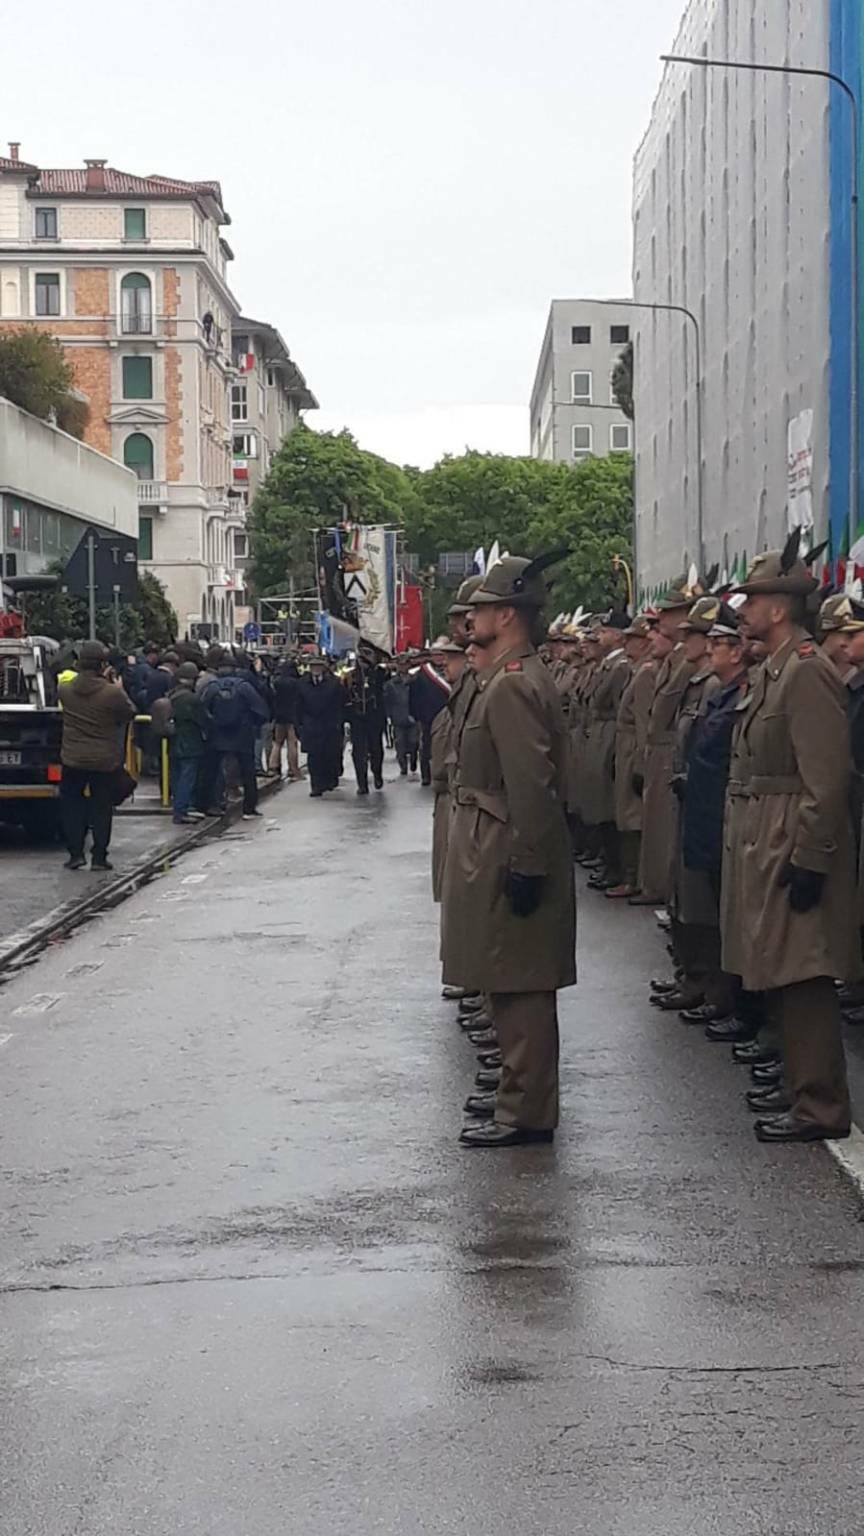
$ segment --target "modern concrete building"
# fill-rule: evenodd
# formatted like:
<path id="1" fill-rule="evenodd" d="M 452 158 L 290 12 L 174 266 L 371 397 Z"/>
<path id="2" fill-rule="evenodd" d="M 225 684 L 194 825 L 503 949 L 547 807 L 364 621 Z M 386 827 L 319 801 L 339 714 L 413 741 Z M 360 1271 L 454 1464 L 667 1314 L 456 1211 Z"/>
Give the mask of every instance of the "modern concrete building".
<path id="1" fill-rule="evenodd" d="M 239 627 L 252 615 L 245 605 L 244 575 L 248 557 L 246 513 L 260 484 L 268 472 L 273 455 L 300 420 L 300 411 L 317 408 L 318 403 L 277 328 L 241 315 L 232 326 L 232 358 L 235 374 L 231 386 L 232 452 L 232 483 L 229 494 L 229 530 L 231 564 L 236 574 L 235 621 Z"/>
<path id="2" fill-rule="evenodd" d="M 138 537 L 138 483 L 133 471 L 0 397 L 0 578 L 40 574 L 59 560 L 68 560 L 87 528 Z"/>
<path id="3" fill-rule="evenodd" d="M 851 383 L 850 218 L 852 157 L 849 102 L 825 79 L 676 65 L 666 66 L 645 137 L 635 158 L 633 295 L 637 302 L 684 305 L 694 316 L 634 310 L 637 568 L 643 591 L 650 594 L 691 562 L 739 574 L 758 549 L 777 544 L 791 524 L 814 522 L 814 540 L 830 536 L 834 557 L 846 547 L 850 502 Z M 837 0 L 815 7 L 800 0 L 690 0 L 672 53 L 836 71 L 861 93 L 861 29 L 859 0 Z M 702 443 L 698 442 L 697 390 L 701 390 Z M 701 347 L 701 371 L 697 375 L 696 326 Z"/>
<path id="4" fill-rule="evenodd" d="M 531 396 L 530 415 L 531 456 L 540 459 L 571 462 L 593 455 L 600 456 L 632 450 L 632 425 L 615 402 L 611 390 L 611 374 L 620 354 L 631 338 L 633 312 L 625 307 L 588 299 L 552 301 Z"/>
<path id="5" fill-rule="evenodd" d="M 229 221 L 217 181 L 181 181 L 161 175 L 142 177 L 114 169 L 101 159 L 88 160 L 82 169 L 43 169 L 25 163 L 14 144 L 0 163 L 0 330 L 28 325 L 49 331 L 61 341 L 92 412 L 86 438 L 91 446 L 131 467 L 139 480 L 139 563 L 163 580 L 184 631 L 204 623 L 218 636 L 233 636 L 235 576 L 228 533 L 233 433 L 229 407 L 229 382 L 234 378 L 230 330 L 239 310 L 226 278 L 232 253 L 222 233 Z"/>

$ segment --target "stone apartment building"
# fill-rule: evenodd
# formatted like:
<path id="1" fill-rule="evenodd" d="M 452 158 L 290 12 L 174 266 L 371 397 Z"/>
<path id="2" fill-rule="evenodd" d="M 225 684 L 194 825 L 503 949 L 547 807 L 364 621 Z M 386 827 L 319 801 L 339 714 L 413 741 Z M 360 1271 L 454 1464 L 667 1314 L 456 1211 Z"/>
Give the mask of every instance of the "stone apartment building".
<path id="1" fill-rule="evenodd" d="M 297 425 L 302 410 L 317 408 L 318 403 L 277 328 L 241 315 L 232 324 L 232 359 L 235 372 L 231 385 L 232 453 L 232 483 L 229 501 L 229 551 L 238 582 L 235 612 L 236 622 L 242 625 L 252 614 L 244 605 L 244 574 L 248 556 L 246 513 L 278 447 Z"/>
<path id="2" fill-rule="evenodd" d="M 229 222 L 218 183 L 126 174 L 94 158 L 78 169 L 46 169 L 25 163 L 15 145 L 0 160 L 0 330 L 32 325 L 48 331 L 61 341 L 91 412 L 86 441 L 134 470 L 138 478 L 140 564 L 163 580 L 184 632 L 203 625 L 220 637 L 233 637 L 236 577 L 231 529 L 238 525 L 232 510 L 234 425 L 231 420 L 230 387 L 235 378 L 231 332 L 240 310 L 226 279 L 232 253 L 222 231 Z"/>

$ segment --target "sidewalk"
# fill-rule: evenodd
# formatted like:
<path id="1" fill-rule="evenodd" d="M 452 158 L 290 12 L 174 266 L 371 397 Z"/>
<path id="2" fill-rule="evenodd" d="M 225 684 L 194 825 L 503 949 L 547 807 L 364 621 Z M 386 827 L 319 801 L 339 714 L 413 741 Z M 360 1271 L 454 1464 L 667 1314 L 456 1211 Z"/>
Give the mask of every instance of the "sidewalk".
<path id="1" fill-rule="evenodd" d="M 0 1483 L 4 1536 L 117 1536 L 318 1536 L 451 1536 L 487 1527 L 539 1536 L 850 1536 L 860 1528 L 860 1413 L 864 1384 L 860 1297 L 864 1244 L 860 1203 L 824 1148 L 759 1148 L 740 1100 L 745 1081 L 727 1053 L 647 1006 L 644 983 L 660 952 L 651 915 L 581 898 L 579 987 L 562 996 L 564 1124 L 557 1145 L 483 1154 L 456 1145 L 474 1059 L 440 993 L 435 911 L 429 898 L 430 795 L 392 779 L 383 795 L 279 796 L 261 821 L 205 846 L 7 986 L 0 1050 L 5 1212 L 0 1248 L 4 1413 L 0 1418 Z"/>

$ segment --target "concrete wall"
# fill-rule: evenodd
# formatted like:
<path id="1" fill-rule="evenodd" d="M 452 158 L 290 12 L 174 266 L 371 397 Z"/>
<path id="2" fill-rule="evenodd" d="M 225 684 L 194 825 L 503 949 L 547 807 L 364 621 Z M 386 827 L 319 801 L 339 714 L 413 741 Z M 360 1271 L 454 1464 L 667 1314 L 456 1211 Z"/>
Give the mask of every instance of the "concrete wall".
<path id="1" fill-rule="evenodd" d="M 777 543 L 787 527 L 787 425 L 805 409 L 813 415 L 813 504 L 817 533 L 823 537 L 829 520 L 830 243 L 829 133 L 832 109 L 830 89 L 823 81 L 675 66 L 667 67 L 634 168 L 634 299 L 687 305 L 699 322 L 702 340 L 704 513 L 701 546 L 697 497 L 696 380 L 693 329 L 682 316 L 635 314 L 635 357 L 637 570 L 642 588 L 649 593 L 690 564 L 718 562 L 732 576 L 760 549 Z M 759 59 L 828 68 L 830 8 L 793 0 L 691 0 L 672 51 L 730 59 Z"/>
<path id="2" fill-rule="evenodd" d="M 0 488 L 51 509 L 68 513 L 99 527 L 118 531 L 137 539 L 138 525 L 137 481 L 133 473 L 111 459 L 0 398 Z"/>
<path id="3" fill-rule="evenodd" d="M 573 451 L 573 426 L 590 427 L 591 454 L 600 457 L 611 452 L 611 427 L 629 428 L 628 420 L 612 400 L 610 385 L 611 372 L 625 344 L 610 342 L 611 326 L 628 326 L 632 335 L 634 311 L 590 300 L 553 300 L 540 355 L 530 405 L 530 436 L 532 457 L 571 462 L 585 454 Z M 573 373 L 591 373 L 591 403 L 572 403 Z M 572 335 L 574 326 L 590 327 L 591 343 L 573 343 Z"/>

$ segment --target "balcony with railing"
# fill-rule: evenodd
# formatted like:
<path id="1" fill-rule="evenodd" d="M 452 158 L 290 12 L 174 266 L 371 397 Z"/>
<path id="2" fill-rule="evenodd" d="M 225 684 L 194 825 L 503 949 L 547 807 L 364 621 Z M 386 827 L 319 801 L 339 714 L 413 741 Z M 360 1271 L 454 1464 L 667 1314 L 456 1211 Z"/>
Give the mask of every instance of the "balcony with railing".
<path id="1" fill-rule="evenodd" d="M 167 499 L 167 486 L 166 482 L 144 479 L 138 479 L 138 499 L 139 505 L 150 505 L 164 503 Z"/>
<path id="2" fill-rule="evenodd" d="M 162 338 L 165 334 L 167 316 L 150 312 L 122 312 L 111 317 L 111 327 L 114 338 L 131 340 L 136 339 L 144 340 Z"/>

